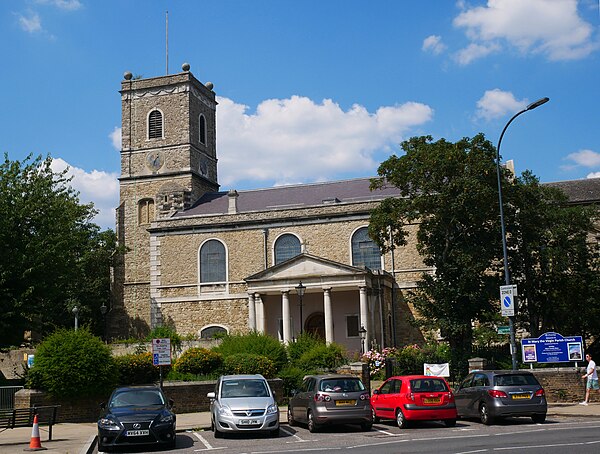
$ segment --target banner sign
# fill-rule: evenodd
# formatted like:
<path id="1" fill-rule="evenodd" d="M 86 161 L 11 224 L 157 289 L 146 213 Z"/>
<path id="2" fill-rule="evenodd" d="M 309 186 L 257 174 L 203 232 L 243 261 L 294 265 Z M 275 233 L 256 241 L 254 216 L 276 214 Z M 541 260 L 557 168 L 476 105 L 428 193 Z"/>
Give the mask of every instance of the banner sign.
<path id="1" fill-rule="evenodd" d="M 523 362 L 528 363 L 538 362 L 539 363 L 551 363 L 583 361 L 583 344 L 581 336 L 564 337 L 558 333 L 552 332 L 542 334 L 539 338 L 525 339 L 522 340 L 522 358 Z"/>
<path id="2" fill-rule="evenodd" d="M 448 377 L 450 376 L 449 367 L 449 363 L 435 364 L 430 364 L 424 363 L 424 375 L 429 376 L 435 376 Z"/>

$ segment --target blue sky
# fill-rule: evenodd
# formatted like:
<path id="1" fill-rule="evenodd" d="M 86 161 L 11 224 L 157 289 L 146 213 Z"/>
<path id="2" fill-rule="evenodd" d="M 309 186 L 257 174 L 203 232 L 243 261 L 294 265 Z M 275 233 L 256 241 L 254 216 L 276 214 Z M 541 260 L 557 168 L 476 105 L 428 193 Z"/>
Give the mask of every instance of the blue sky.
<path id="1" fill-rule="evenodd" d="M 0 103 L 4 110 L 0 148 L 12 160 L 21 160 L 30 154 L 54 157 L 56 169 L 69 165 L 82 201 L 93 201 L 100 212 L 95 221 L 104 228 L 115 228 L 113 211 L 118 203 L 120 128 L 120 83 L 126 70 L 147 78 L 166 74 L 165 11 L 169 18 L 169 73 L 181 72 L 181 63 L 188 62 L 194 75 L 202 82 L 213 81 L 218 98 L 217 143 L 219 181 L 223 190 L 261 188 L 275 185 L 374 176 L 379 163 L 400 151 L 399 142 L 415 135 L 428 135 L 453 141 L 482 132 L 495 144 L 508 119 L 529 103 L 546 96 L 550 102 L 517 118 L 502 141 L 503 160 L 513 160 L 518 174 L 528 168 L 544 182 L 600 176 L 600 0 L 372 0 L 255 0 L 182 1 L 122 0 L 15 0 L 0 2 L 0 52 L 2 58 Z"/>

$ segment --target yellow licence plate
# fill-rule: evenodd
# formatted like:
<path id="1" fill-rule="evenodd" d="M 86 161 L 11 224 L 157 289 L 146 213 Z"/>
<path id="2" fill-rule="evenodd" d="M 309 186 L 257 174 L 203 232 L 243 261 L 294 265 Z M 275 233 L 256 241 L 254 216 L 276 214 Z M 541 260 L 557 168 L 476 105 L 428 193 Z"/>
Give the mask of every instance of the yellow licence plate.
<path id="1" fill-rule="evenodd" d="M 512 397 L 512 399 L 529 399 L 530 397 L 530 395 L 528 394 L 514 394 L 510 397 Z"/>
<path id="2" fill-rule="evenodd" d="M 337 405 L 335 406 L 352 406 L 356 404 L 356 400 L 337 400 L 335 404 Z"/>
<path id="3" fill-rule="evenodd" d="M 441 398 L 423 398 L 423 403 L 428 404 L 436 404 L 441 402 Z"/>

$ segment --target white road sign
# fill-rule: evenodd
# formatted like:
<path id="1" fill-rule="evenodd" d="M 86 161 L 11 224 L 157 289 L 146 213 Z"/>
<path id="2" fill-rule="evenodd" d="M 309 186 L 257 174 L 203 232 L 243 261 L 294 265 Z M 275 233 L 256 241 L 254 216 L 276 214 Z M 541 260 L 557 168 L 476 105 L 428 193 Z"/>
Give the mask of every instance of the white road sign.
<path id="1" fill-rule="evenodd" d="M 515 307 L 514 298 L 517 294 L 516 285 L 506 285 L 500 287 L 501 316 L 515 316 Z"/>
<path id="2" fill-rule="evenodd" d="M 157 366 L 166 365 L 171 365 L 171 355 L 170 340 L 171 339 L 167 338 L 162 339 L 152 339 L 153 365 Z"/>

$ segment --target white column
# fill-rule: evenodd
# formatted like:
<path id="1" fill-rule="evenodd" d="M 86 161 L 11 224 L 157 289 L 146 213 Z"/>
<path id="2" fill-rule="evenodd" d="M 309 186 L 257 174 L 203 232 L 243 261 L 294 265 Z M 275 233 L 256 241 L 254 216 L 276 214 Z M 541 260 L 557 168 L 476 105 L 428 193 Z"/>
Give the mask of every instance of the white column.
<path id="1" fill-rule="evenodd" d="M 249 309 L 248 323 L 249 329 L 253 331 L 257 330 L 256 315 L 255 298 L 254 293 L 248 293 L 248 311 Z"/>
<path id="2" fill-rule="evenodd" d="M 324 313 L 325 335 L 326 343 L 329 344 L 334 341 L 333 322 L 332 308 L 331 295 L 331 288 L 324 289 Z"/>
<path id="3" fill-rule="evenodd" d="M 282 291 L 282 311 L 283 337 L 283 342 L 287 344 L 291 341 L 291 337 L 292 330 L 291 323 L 290 310 L 289 295 L 289 291 Z"/>
<path id="4" fill-rule="evenodd" d="M 264 334 L 265 332 L 265 316 L 264 303 L 261 298 L 260 294 L 255 294 L 255 305 L 257 325 L 257 331 Z"/>
<path id="5" fill-rule="evenodd" d="M 370 331 L 368 316 L 367 287 L 360 287 L 359 290 L 360 312 L 360 325 L 363 326 L 366 331 L 365 338 L 364 342 L 365 350 L 368 350 L 369 346 L 371 332 Z"/>

